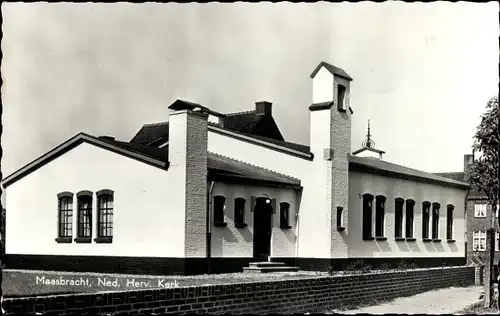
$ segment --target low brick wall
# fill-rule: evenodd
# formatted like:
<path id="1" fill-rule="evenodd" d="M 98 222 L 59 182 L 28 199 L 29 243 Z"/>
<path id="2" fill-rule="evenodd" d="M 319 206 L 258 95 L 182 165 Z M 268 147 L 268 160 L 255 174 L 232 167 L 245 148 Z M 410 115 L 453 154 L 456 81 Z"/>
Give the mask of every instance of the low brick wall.
<path id="1" fill-rule="evenodd" d="M 275 313 L 322 312 L 348 305 L 357 305 L 376 300 L 383 300 L 412 295 L 435 289 L 456 286 L 473 286 L 475 277 L 474 267 L 449 267 L 402 271 L 396 271 L 294 280 L 191 287 L 180 288 L 86 294 L 75 294 L 41 297 L 6 299 L 3 304 L 8 315 L 28 315 L 38 312 L 44 315 L 79 315 L 138 314 L 191 313 L 195 312 L 214 313 Z"/>

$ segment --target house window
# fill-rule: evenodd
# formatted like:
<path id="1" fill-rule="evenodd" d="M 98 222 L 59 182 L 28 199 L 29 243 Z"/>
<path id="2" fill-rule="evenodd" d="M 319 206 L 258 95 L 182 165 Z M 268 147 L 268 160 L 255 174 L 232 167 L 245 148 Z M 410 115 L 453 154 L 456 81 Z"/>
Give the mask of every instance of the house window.
<path id="1" fill-rule="evenodd" d="M 438 203 L 433 203 L 432 212 L 432 239 L 439 239 L 439 219 L 440 213 L 439 215 L 440 209 L 440 204 Z"/>
<path id="2" fill-rule="evenodd" d="M 453 240 L 453 214 L 454 206 L 452 205 L 448 205 L 447 208 L 447 226 L 446 235 L 447 240 Z"/>
<path id="3" fill-rule="evenodd" d="M 88 191 L 82 191 L 77 194 L 77 238 L 74 240 L 77 242 L 90 242 L 92 231 L 92 192 Z"/>
<path id="4" fill-rule="evenodd" d="M 474 205 L 474 216 L 477 217 L 486 217 L 486 203 L 479 203 Z"/>
<path id="5" fill-rule="evenodd" d="M 345 99 L 346 87 L 342 85 L 337 85 L 337 106 L 338 110 L 346 111 L 345 103 Z"/>
<path id="6" fill-rule="evenodd" d="M 372 211 L 373 195 L 369 194 L 365 194 L 364 196 L 363 194 L 363 229 L 362 231 L 363 235 L 363 239 L 366 240 L 374 239 L 372 233 Z"/>
<path id="7" fill-rule="evenodd" d="M 344 228 L 343 223 L 343 207 L 337 207 L 336 220 L 336 224 L 337 228 Z"/>
<path id="8" fill-rule="evenodd" d="M 403 212 L 404 200 L 401 198 L 396 198 L 395 201 L 395 238 L 399 238 L 403 237 L 403 219 L 404 215 Z"/>
<path id="9" fill-rule="evenodd" d="M 476 251 L 485 251 L 486 247 L 486 231 L 474 231 L 473 234 L 473 250 Z"/>
<path id="10" fill-rule="evenodd" d="M 406 238 L 413 238 L 414 236 L 413 230 L 414 226 L 414 208 L 415 202 L 412 200 L 407 200 L 406 203 L 406 219 L 405 232 Z"/>
<path id="11" fill-rule="evenodd" d="M 113 224 L 114 196 L 113 191 L 109 190 L 102 190 L 97 192 L 98 206 L 98 235 L 95 241 L 99 243 L 109 243 L 112 241 L 113 233 Z"/>
<path id="12" fill-rule="evenodd" d="M 385 204 L 386 198 L 383 196 L 377 196 L 376 199 L 376 222 L 375 231 L 376 237 L 384 237 L 384 232 L 385 212 Z"/>
<path id="13" fill-rule="evenodd" d="M 246 226 L 244 222 L 245 214 L 245 202 L 246 202 L 244 198 L 236 198 L 234 201 L 234 216 L 235 226 L 238 228 L 242 228 Z"/>
<path id="14" fill-rule="evenodd" d="M 214 216 L 214 225 L 217 226 L 224 226 L 228 225 L 224 222 L 224 216 L 225 204 L 226 198 L 223 196 L 215 196 L 214 199 L 214 204 L 213 208 Z"/>
<path id="15" fill-rule="evenodd" d="M 291 228 L 290 223 L 290 218 L 289 220 L 290 212 L 290 204 L 285 202 L 281 202 L 283 203 L 280 203 L 280 228 L 284 229 L 288 229 Z"/>
<path id="16" fill-rule="evenodd" d="M 72 227 L 73 219 L 73 193 L 67 192 L 63 192 L 58 195 L 58 218 L 59 222 L 58 229 L 58 238 L 56 238 L 56 242 L 63 242 L 70 243 L 73 233 L 73 225 Z"/>
<path id="17" fill-rule="evenodd" d="M 422 238 L 424 239 L 428 239 L 429 237 L 429 228 L 430 208 L 430 203 L 428 202 L 423 202 L 422 207 Z"/>

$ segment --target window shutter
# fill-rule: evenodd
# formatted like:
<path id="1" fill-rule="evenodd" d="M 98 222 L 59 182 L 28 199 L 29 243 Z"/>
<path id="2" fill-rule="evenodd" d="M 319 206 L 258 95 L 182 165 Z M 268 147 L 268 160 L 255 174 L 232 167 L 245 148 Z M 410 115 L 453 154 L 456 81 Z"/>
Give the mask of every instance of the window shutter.
<path id="1" fill-rule="evenodd" d="M 276 199 L 272 199 L 271 203 L 272 209 L 272 213 L 275 214 L 276 212 Z"/>
<path id="2" fill-rule="evenodd" d="M 251 196 L 250 207 L 250 212 L 254 212 L 254 210 L 256 203 L 256 198 L 255 196 Z"/>

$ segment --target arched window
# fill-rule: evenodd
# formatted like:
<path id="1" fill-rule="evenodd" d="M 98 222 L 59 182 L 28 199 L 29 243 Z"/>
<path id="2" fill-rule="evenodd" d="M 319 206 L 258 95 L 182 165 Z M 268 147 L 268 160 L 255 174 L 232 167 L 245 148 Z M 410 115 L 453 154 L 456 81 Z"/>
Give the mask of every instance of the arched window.
<path id="1" fill-rule="evenodd" d="M 223 196 L 214 196 L 213 210 L 214 220 L 214 225 L 217 226 L 225 226 L 228 224 L 224 222 L 224 218 L 225 204 L 226 198 Z"/>
<path id="2" fill-rule="evenodd" d="M 395 201 L 395 238 L 403 238 L 403 223 L 404 215 L 403 211 L 404 203 L 404 199 L 400 198 L 396 198 Z"/>
<path id="3" fill-rule="evenodd" d="M 337 85 L 337 106 L 338 110 L 345 111 L 346 109 L 345 101 L 346 87 L 342 85 L 338 84 L 340 85 Z"/>
<path id="4" fill-rule="evenodd" d="M 429 229 L 430 209 L 430 202 L 426 201 L 425 200 L 422 204 L 422 238 L 425 240 L 429 239 Z"/>
<path id="5" fill-rule="evenodd" d="M 114 222 L 113 218 L 114 208 L 114 192 L 106 189 L 107 190 L 101 190 L 96 193 L 97 199 L 97 238 L 94 240 L 98 243 L 108 243 L 112 242 L 113 232 L 113 226 Z"/>
<path id="6" fill-rule="evenodd" d="M 386 197 L 380 195 L 376 197 L 376 206 L 375 221 L 376 219 L 375 226 L 375 236 L 378 238 L 382 238 L 384 237 L 385 229 L 385 205 Z"/>
<path id="7" fill-rule="evenodd" d="M 447 237 L 446 237 L 448 241 L 454 240 L 453 239 L 453 216 L 454 206 L 450 204 L 451 205 L 447 205 L 447 228 L 446 233 Z"/>
<path id="8" fill-rule="evenodd" d="M 238 228 L 243 228 L 246 226 L 245 221 L 245 204 L 246 202 L 244 198 L 236 198 L 234 201 L 234 218 L 235 226 Z"/>
<path id="9" fill-rule="evenodd" d="M 75 242 L 87 243 L 91 243 L 92 225 L 92 192 L 88 191 L 82 191 L 77 194 L 77 238 L 75 238 Z"/>
<path id="10" fill-rule="evenodd" d="M 362 231 L 363 235 L 363 240 L 372 240 L 374 239 L 373 235 L 372 226 L 372 211 L 373 195 L 369 194 L 364 194 L 363 197 L 363 227 Z"/>
<path id="11" fill-rule="evenodd" d="M 283 229 L 287 229 L 291 228 L 290 223 L 290 204 L 286 202 L 282 202 L 281 204 L 280 202 L 280 228 Z"/>
<path id="12" fill-rule="evenodd" d="M 436 202 L 432 204 L 432 239 L 436 240 L 437 242 L 439 239 L 439 226 L 440 208 L 440 204 Z"/>
<path id="13" fill-rule="evenodd" d="M 407 240 L 412 239 L 414 240 L 414 209 L 415 201 L 411 199 L 407 199 L 406 202 L 405 224 L 405 235 Z"/>
<path id="14" fill-rule="evenodd" d="M 58 194 L 58 236 L 56 239 L 57 242 L 62 243 L 72 243 L 73 227 L 73 193 L 69 192 L 62 192 Z"/>

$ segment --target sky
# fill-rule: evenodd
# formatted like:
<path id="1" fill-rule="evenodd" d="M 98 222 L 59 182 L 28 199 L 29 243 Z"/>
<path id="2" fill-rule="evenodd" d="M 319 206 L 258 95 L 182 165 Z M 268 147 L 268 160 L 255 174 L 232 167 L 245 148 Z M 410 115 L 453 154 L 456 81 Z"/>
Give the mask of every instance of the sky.
<path id="1" fill-rule="evenodd" d="M 309 4 L 273 3 L 192 4 L 12 3 L 2 4 L 3 30 L 2 49 L 3 155 L 1 166 L 4 177 L 80 132 L 96 135 L 113 135 L 119 140 L 129 141 L 143 124 L 168 121 L 168 105 L 178 98 L 196 102 L 222 113 L 252 110 L 256 101 L 273 102 L 273 115 L 286 140 L 309 145 L 309 106 L 312 101 L 312 80 L 309 75 L 322 60 L 344 69 L 355 80 L 351 83 L 352 131 L 352 151 L 358 149 L 365 137 L 368 118 L 376 147 L 385 151 L 384 160 L 429 172 L 463 171 L 463 155 L 471 152 L 472 138 L 488 100 L 499 92 L 498 3 L 437 2 L 433 3 L 313 3 Z"/>

